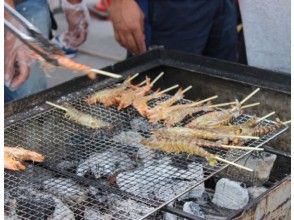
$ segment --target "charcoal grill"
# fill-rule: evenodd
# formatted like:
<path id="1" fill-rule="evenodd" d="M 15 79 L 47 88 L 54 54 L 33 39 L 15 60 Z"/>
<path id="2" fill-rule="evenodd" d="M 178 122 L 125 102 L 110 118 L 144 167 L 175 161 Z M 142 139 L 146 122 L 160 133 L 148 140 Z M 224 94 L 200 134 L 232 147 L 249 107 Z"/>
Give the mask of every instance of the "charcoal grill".
<path id="1" fill-rule="evenodd" d="M 137 149 L 132 144 L 122 144 L 112 137 L 123 131 L 127 132 L 133 129 L 130 124 L 131 119 L 140 117 L 132 107 L 119 112 L 114 108 L 106 108 L 101 105 L 89 106 L 84 104 L 83 99 L 89 94 L 97 90 L 112 86 L 120 81 L 102 77 L 94 82 L 89 80 L 85 77 L 79 77 L 63 84 L 15 102 L 5 104 L 5 144 L 12 146 L 23 146 L 46 155 L 46 161 L 41 164 L 28 164 L 28 169 L 20 174 L 5 170 L 5 209 L 9 215 L 20 215 L 25 219 L 34 219 L 55 215 L 60 219 L 73 217 L 77 219 L 91 219 L 91 216 L 98 216 L 102 219 L 129 219 L 158 218 L 159 211 L 169 212 L 190 219 L 198 218 L 167 205 L 203 182 L 215 177 L 228 166 L 220 162 L 216 167 L 210 167 L 203 158 L 180 155 L 168 155 L 162 154 L 156 155 L 156 160 L 160 161 L 169 158 L 167 165 L 160 166 L 164 169 L 164 174 L 156 175 L 154 164 L 147 165 L 137 161 L 133 168 L 138 173 L 125 170 L 116 175 L 98 178 L 92 175 L 79 176 L 75 174 L 79 164 L 84 162 L 93 154 L 109 151 L 109 155 L 118 154 L 126 155 L 135 161 Z M 231 101 L 233 97 L 240 98 L 249 93 L 259 86 L 263 91 L 252 98 L 252 102 L 258 101 L 262 103 L 259 108 L 250 110 L 248 114 L 238 117 L 234 123 L 240 123 L 247 120 L 254 114 L 263 115 L 273 110 L 277 112 L 281 120 L 288 120 L 290 115 L 290 75 L 286 73 L 277 73 L 213 59 L 161 49 L 157 49 L 141 56 L 130 59 L 106 68 L 106 70 L 127 75 L 138 72 L 142 73 L 137 81 L 143 80 L 145 74 L 153 78 L 161 71 L 165 72 L 164 77 L 158 81 L 157 87 L 165 88 L 177 83 L 184 87 L 193 84 L 193 89 L 182 102 L 204 98 L 216 94 L 220 95 L 219 101 Z M 70 103 L 78 109 L 99 117 L 108 122 L 116 125 L 112 131 L 94 131 L 74 124 L 63 117 L 63 112 L 46 105 L 44 101 L 51 101 L 61 104 L 65 102 Z M 268 151 L 273 152 L 283 158 L 289 157 L 290 147 L 289 128 L 285 127 L 258 140 L 247 142 L 246 146 L 263 147 Z M 243 210 L 226 212 L 225 215 L 233 218 L 257 206 L 264 197 L 268 197 L 283 184 L 289 184 L 290 169 L 274 171 L 280 167 L 275 165 L 273 174 L 268 184 L 272 189 L 262 197 L 253 201 Z M 195 176 L 193 180 L 181 186 L 175 195 L 162 197 L 147 194 L 165 187 L 173 179 L 184 179 L 195 174 L 196 170 L 188 170 L 188 164 L 197 164 L 199 169 L 203 169 L 203 176 Z M 251 152 L 235 151 L 230 151 L 230 160 L 236 161 Z M 22 194 L 38 197 L 42 197 L 38 204 L 32 204 L 28 198 L 24 198 Z M 146 131 L 138 131 L 142 137 L 147 137 L 151 134 Z M 225 158 L 227 152 L 220 150 L 214 152 Z M 150 160 L 155 156 L 151 153 L 147 153 L 145 160 Z M 263 125 L 273 124 L 271 120 L 264 120 Z M 276 137 L 267 147 L 263 145 Z M 105 161 L 111 160 L 110 156 L 105 156 Z M 125 177 L 120 174 L 125 172 L 129 172 Z M 120 175 L 120 184 L 116 183 Z M 81 197 L 74 197 L 75 193 Z M 58 210 L 56 203 L 62 211 Z"/>

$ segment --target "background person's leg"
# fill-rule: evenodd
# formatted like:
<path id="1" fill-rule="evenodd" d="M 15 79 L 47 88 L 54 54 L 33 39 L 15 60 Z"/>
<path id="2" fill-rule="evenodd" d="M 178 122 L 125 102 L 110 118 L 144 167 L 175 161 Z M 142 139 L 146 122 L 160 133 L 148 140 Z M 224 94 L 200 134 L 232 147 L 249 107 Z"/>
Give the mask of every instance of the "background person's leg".
<path id="1" fill-rule="evenodd" d="M 48 37 L 51 29 L 51 22 L 50 13 L 48 5 L 47 0 L 26 0 L 16 6 L 17 11 L 25 17 L 41 31 L 44 36 Z M 43 90 L 47 88 L 47 80 L 44 72 L 41 66 L 38 62 L 34 62 L 34 63 L 30 65 L 31 69 L 31 73 L 27 81 L 19 87 L 16 91 L 11 91 L 6 86 L 4 92 L 5 94 L 5 102 L 7 102 L 15 100 Z"/>
<path id="2" fill-rule="evenodd" d="M 220 0 L 222 1 L 214 18 L 213 23 L 206 47 L 203 53 L 203 55 L 216 58 L 223 59 L 236 62 L 238 61 L 238 47 L 237 24 L 237 13 L 235 4 L 233 0 Z"/>

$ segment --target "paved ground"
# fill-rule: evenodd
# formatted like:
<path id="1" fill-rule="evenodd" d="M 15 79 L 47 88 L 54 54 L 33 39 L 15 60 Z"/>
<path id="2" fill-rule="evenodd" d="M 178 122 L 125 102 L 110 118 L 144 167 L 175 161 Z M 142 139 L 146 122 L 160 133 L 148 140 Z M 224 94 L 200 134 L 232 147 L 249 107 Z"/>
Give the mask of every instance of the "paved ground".
<path id="1" fill-rule="evenodd" d="M 126 51 L 115 41 L 112 26 L 110 21 L 103 21 L 92 17 L 90 27 L 90 32 L 87 41 L 79 49 L 84 50 L 97 54 L 101 54 L 107 57 L 111 57 L 114 59 L 107 59 L 100 57 L 95 57 L 79 53 L 74 59 L 78 62 L 86 64 L 91 66 L 95 68 L 101 68 L 112 64 L 118 61 L 114 60 L 123 60 L 126 55 Z M 49 87 L 59 84 L 72 78 L 78 75 L 66 70 L 58 69 L 55 71 L 49 73 L 48 82 Z M 67 28 L 67 23 L 62 12 L 55 14 L 55 18 L 58 24 L 58 28 L 57 33 L 61 32 Z M 88 5 L 89 4 L 97 2 L 95 0 L 87 0 Z"/>

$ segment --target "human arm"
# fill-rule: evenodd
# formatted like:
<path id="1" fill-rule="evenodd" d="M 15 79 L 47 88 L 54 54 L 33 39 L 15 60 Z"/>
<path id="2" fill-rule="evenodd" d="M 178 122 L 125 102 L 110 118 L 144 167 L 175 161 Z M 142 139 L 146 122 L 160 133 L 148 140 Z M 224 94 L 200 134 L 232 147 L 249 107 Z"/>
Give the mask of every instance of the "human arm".
<path id="1" fill-rule="evenodd" d="M 135 54 L 141 54 L 145 52 L 146 48 L 144 30 L 144 15 L 138 4 L 133 0 L 113 0 L 110 7 L 109 12 L 110 10 L 110 16 L 113 26 L 116 40 L 124 47 L 131 52 Z"/>

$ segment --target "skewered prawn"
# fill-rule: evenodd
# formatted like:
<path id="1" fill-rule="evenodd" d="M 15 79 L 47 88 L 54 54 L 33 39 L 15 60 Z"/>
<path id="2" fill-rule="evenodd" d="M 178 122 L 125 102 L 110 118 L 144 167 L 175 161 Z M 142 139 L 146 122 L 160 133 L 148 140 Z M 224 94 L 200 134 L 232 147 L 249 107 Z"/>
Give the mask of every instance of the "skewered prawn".
<path id="1" fill-rule="evenodd" d="M 197 146 L 193 146 L 189 143 L 183 140 L 171 140 L 167 139 L 155 140 L 150 140 L 146 139 L 141 141 L 142 144 L 150 147 L 156 149 L 169 153 L 177 153 L 175 154 L 183 153 L 187 153 L 193 155 L 195 155 L 206 158 L 209 164 L 209 165 L 214 166 L 217 164 L 217 160 L 214 158 L 217 156 L 208 152 L 202 148 Z"/>
<path id="2" fill-rule="evenodd" d="M 87 74 L 90 79 L 94 79 L 96 78 L 96 74 L 93 72 L 91 68 L 83 64 L 81 64 L 77 63 L 65 56 L 61 55 L 54 55 L 54 57 L 58 60 L 58 64 L 63 67 L 77 72 L 82 72 L 86 74 Z"/>
<path id="3" fill-rule="evenodd" d="M 119 102 L 118 109 L 119 110 L 126 108 L 131 105 L 136 98 L 145 96 L 150 90 L 151 90 L 152 86 L 150 78 L 146 77 L 146 85 L 141 87 L 138 87 L 134 89 L 127 89 L 123 91 L 122 92 L 120 96 L 115 99 Z"/>
<path id="4" fill-rule="evenodd" d="M 136 87 L 131 84 L 131 80 L 135 78 L 137 75 L 137 74 L 132 77 L 128 77 L 122 84 L 117 86 L 114 88 L 105 89 L 100 91 L 96 92 L 88 97 L 87 98 L 85 101 L 89 104 L 91 105 L 92 104 L 101 103 L 105 106 L 108 107 L 117 104 L 117 96 L 118 98 L 125 89 L 132 87 L 130 88 L 134 88 Z"/>
<path id="5" fill-rule="evenodd" d="M 158 92 L 160 91 L 158 89 L 157 91 L 151 94 L 146 96 L 140 97 L 135 98 L 135 99 L 132 104 L 135 109 L 143 116 L 146 116 L 146 112 L 148 111 L 148 107 L 147 102 L 153 99 L 162 97 L 164 95 Z"/>
<path id="6" fill-rule="evenodd" d="M 175 85 L 171 87 L 159 92 L 159 90 L 158 90 L 152 94 L 145 96 L 141 97 L 136 97 L 132 104 L 135 109 L 144 117 L 145 117 L 147 112 L 149 108 L 147 104 L 150 100 L 162 97 L 164 93 L 165 93 L 174 89 L 178 87 L 178 85 Z"/>
<path id="7" fill-rule="evenodd" d="M 187 153 L 191 155 L 194 155 L 199 156 L 205 158 L 208 162 L 210 166 L 215 166 L 217 163 L 217 161 L 221 161 L 249 171 L 253 171 L 253 170 L 235 163 L 229 161 L 222 158 L 215 154 L 210 153 L 202 148 L 196 145 L 194 145 L 188 141 L 184 140 L 161 139 L 160 140 L 152 139 L 153 140 L 147 139 L 143 139 L 141 143 L 152 148 L 163 151 L 169 153 L 177 153 L 175 154 L 183 153 Z"/>
<path id="8" fill-rule="evenodd" d="M 35 162 L 41 162 L 44 160 L 44 156 L 40 154 L 33 151 L 27 150 L 23 148 L 14 147 L 10 147 L 4 146 L 4 168 L 11 170 L 18 171 L 23 170 L 26 168 L 25 165 L 24 165 L 20 162 L 23 161 L 29 160 Z"/>
<path id="9" fill-rule="evenodd" d="M 82 112 L 76 109 L 72 106 L 68 104 L 66 104 L 63 106 L 58 105 L 47 101 L 46 103 L 54 107 L 62 110 L 66 112 L 65 114 L 65 118 L 66 118 L 81 125 L 86 127 L 95 129 L 102 128 L 111 128 L 112 126 L 108 123 L 103 121 L 88 114 Z"/>
<path id="10" fill-rule="evenodd" d="M 245 139 L 258 139 L 257 137 L 245 136 L 239 136 L 241 135 L 223 133 L 210 131 L 207 130 L 193 129 L 182 127 L 175 127 L 171 128 L 161 128 L 156 130 L 152 132 L 153 134 L 156 138 L 167 138 L 165 137 L 181 138 L 185 137 L 186 138 L 192 138 L 210 140 L 215 140 L 213 141 L 219 140 L 223 141 L 224 144 L 228 144 L 228 142 L 233 140 L 236 136 L 237 137 Z M 211 142 L 211 145 L 212 143 L 214 147 L 216 143 Z M 206 142 L 207 143 L 210 147 L 210 142 Z M 205 144 L 204 141 L 203 144 Z"/>

